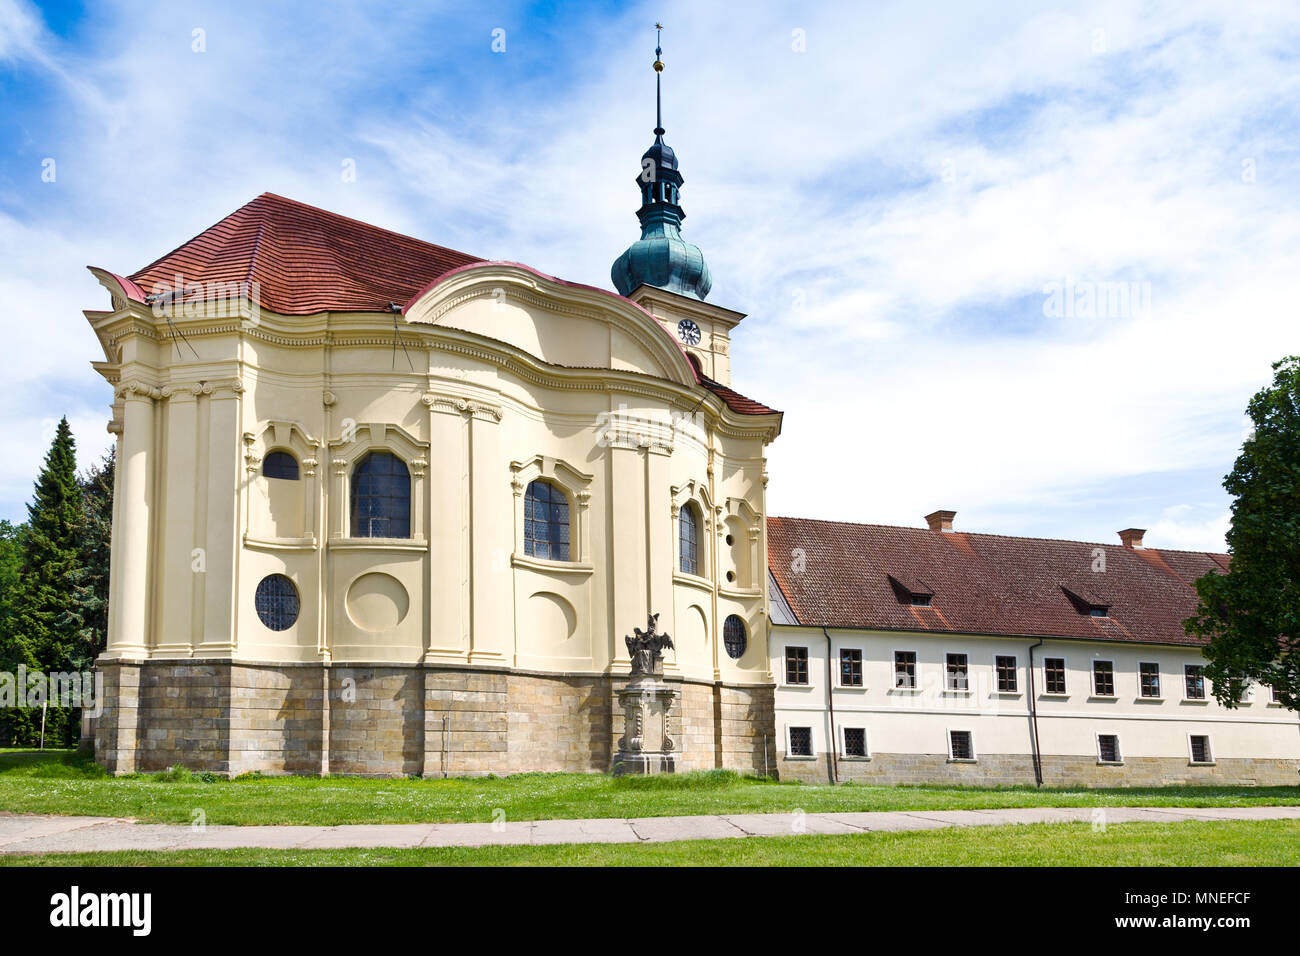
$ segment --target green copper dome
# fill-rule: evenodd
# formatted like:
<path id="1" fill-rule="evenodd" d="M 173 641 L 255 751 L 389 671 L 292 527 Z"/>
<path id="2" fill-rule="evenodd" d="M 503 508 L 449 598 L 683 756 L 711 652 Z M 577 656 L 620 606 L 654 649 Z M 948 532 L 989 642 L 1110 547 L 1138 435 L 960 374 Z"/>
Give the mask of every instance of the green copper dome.
<path id="1" fill-rule="evenodd" d="M 642 155 L 641 172 L 636 179 L 641 192 L 642 204 L 637 213 L 642 227 L 641 236 L 612 265 L 610 278 L 620 294 L 626 296 L 643 283 L 701 300 L 705 299 L 711 287 L 711 276 L 700 249 L 682 239 L 679 228 L 686 215 L 679 204 L 680 190 L 683 180 L 674 151 L 664 142 L 659 95 L 659 79 L 656 75 L 658 124 L 654 131 L 656 137 L 652 146 Z M 657 75 L 662 71 L 662 63 L 656 58 L 655 67 Z M 662 53 L 656 47 L 656 57 Z"/>

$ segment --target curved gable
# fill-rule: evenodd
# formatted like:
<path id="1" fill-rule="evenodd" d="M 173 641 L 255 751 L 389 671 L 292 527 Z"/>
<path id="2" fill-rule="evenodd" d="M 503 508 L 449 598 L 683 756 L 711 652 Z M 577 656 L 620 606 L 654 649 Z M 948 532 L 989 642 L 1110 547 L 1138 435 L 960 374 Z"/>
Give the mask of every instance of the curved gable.
<path id="1" fill-rule="evenodd" d="M 548 363 L 568 367 L 606 368 L 639 372 L 689 386 L 695 386 L 698 378 L 682 349 L 645 310 L 628 300 L 600 289 L 559 280 L 516 263 L 490 262 L 468 265 L 438 278 L 414 296 L 402 310 L 409 323 L 445 326 L 506 342 Z"/>

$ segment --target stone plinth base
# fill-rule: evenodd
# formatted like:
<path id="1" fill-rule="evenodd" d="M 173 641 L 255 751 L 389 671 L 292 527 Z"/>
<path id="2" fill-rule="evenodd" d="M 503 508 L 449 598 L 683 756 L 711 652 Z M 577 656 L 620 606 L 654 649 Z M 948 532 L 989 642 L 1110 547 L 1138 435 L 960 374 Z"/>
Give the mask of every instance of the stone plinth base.
<path id="1" fill-rule="evenodd" d="M 609 772 L 620 749 L 626 715 L 614 686 L 627 680 L 600 674 L 555 674 L 445 665 L 265 664 L 212 660 L 105 661 L 95 665 L 104 676 L 104 711 L 92 726 L 96 759 L 113 773 L 151 772 L 175 765 L 230 775 L 243 773 L 430 777 L 545 772 Z M 675 747 L 670 753 L 673 770 L 724 768 L 761 774 L 770 759 L 762 745 L 774 737 L 772 685 L 734 685 L 669 678 L 658 682 L 673 695 L 668 709 Z"/>
<path id="2" fill-rule="evenodd" d="M 618 693 L 620 708 L 624 716 L 624 735 L 619 741 L 619 749 L 613 761 L 612 771 L 616 775 L 664 773 L 676 771 L 679 743 L 673 738 L 672 717 L 679 707 L 681 691 L 652 676 L 638 676 L 631 679 Z"/>

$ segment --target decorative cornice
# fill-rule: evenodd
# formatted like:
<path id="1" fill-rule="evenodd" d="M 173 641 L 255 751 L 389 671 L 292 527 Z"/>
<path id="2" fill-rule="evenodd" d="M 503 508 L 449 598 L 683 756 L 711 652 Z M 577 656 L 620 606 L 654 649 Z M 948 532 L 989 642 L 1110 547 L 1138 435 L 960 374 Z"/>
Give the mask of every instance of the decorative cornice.
<path id="1" fill-rule="evenodd" d="M 149 385 L 139 380 L 133 379 L 118 384 L 114 390 L 115 397 L 126 398 L 146 398 L 157 400 L 164 397 L 162 390 L 154 386 Z"/>
<path id="2" fill-rule="evenodd" d="M 458 396 L 430 392 L 423 395 L 420 400 L 432 411 L 449 414 L 460 414 L 483 420 L 499 422 L 503 419 L 503 409 L 498 406 Z"/>

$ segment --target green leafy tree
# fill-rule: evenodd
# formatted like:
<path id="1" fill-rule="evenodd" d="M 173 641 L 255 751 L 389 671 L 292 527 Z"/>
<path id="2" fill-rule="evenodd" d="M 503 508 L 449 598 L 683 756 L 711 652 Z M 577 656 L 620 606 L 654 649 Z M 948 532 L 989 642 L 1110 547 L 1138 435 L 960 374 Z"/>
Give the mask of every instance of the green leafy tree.
<path id="1" fill-rule="evenodd" d="M 15 603 L 21 575 L 23 536 L 25 525 L 14 525 L 7 520 L 0 520 L 0 672 L 14 673 L 21 658 L 16 642 L 13 623 Z M 0 744 L 6 741 L 4 720 L 0 714 Z"/>
<path id="2" fill-rule="evenodd" d="M 12 602 L 20 579 L 22 556 L 22 535 L 25 529 L 25 525 L 14 526 L 9 520 L 0 520 L 0 663 L 4 660 L 4 649 L 11 632 Z"/>
<path id="3" fill-rule="evenodd" d="M 89 670 L 98 654 L 106 648 L 115 457 L 115 452 L 111 449 L 100 461 L 80 478 L 83 513 L 79 537 L 79 561 L 69 580 L 72 587 L 72 606 L 66 623 L 75 635 L 71 659 L 72 667 L 79 671 Z"/>
<path id="4" fill-rule="evenodd" d="M 1300 711 L 1300 517 L 1300 357 L 1292 356 L 1273 364 L 1274 382 L 1254 395 L 1247 410 L 1254 427 L 1223 486 L 1235 497 L 1227 540 L 1232 557 L 1228 572 L 1207 574 L 1197 581 L 1198 612 L 1184 624 L 1188 633 L 1208 638 L 1206 676 L 1213 682 L 1215 698 L 1232 708 L 1246 680 L 1273 687 L 1281 704 Z"/>
<path id="5" fill-rule="evenodd" d="M 74 610 L 73 579 L 80 564 L 79 534 L 83 522 L 82 491 L 76 475 L 75 442 L 65 416 L 60 422 L 36 484 L 33 502 L 29 503 L 27 530 L 23 538 L 21 577 L 14 595 L 12 623 L 12 664 L 25 664 L 28 669 L 46 672 L 70 670 L 77 647 Z M 32 744 L 39 736 L 41 720 L 40 707 L 6 708 L 0 718 L 7 723 L 7 736 L 15 742 Z M 46 722 L 46 741 L 70 740 L 80 729 L 71 726 L 76 712 L 50 705 Z"/>

